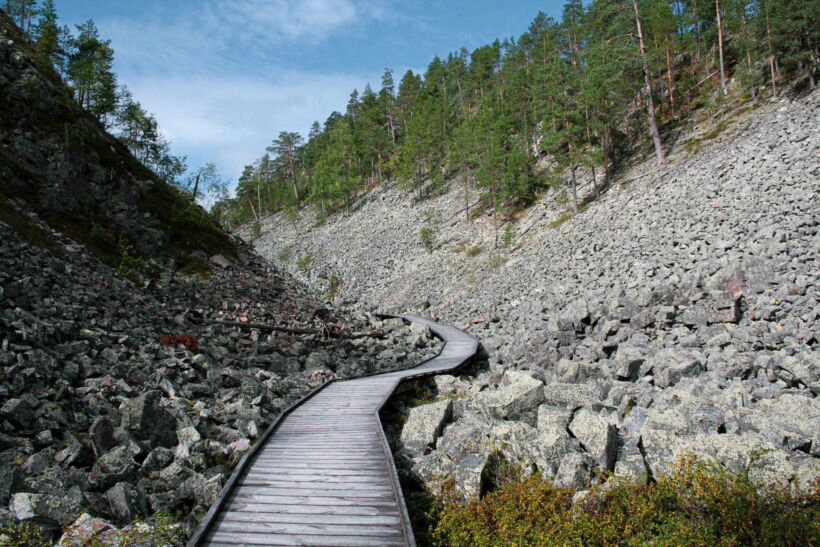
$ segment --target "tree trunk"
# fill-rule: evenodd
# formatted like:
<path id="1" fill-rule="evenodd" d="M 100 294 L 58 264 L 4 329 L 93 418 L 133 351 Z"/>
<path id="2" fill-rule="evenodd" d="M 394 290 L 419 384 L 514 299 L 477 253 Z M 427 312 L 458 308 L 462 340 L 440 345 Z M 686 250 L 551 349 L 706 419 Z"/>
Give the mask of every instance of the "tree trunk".
<path id="1" fill-rule="evenodd" d="M 198 173 L 195 180 L 195 183 L 193 191 L 192 202 L 196 202 L 197 195 L 198 191 L 198 186 L 200 178 L 200 173 Z"/>
<path id="2" fill-rule="evenodd" d="M 495 172 L 494 168 L 491 168 L 491 180 L 493 200 L 493 219 L 495 242 L 495 248 L 498 248 L 498 231 L 497 208 L 497 197 L 495 176 Z"/>
<path id="3" fill-rule="evenodd" d="M 725 97 L 728 94 L 726 82 L 723 51 L 723 43 L 722 22 L 721 11 L 719 3 L 719 0 L 715 0 L 716 11 L 718 30 L 719 64 L 720 62 L 720 79 L 722 90 Z"/>
<path id="4" fill-rule="evenodd" d="M 608 136 L 609 132 L 607 127 L 605 127 L 602 134 L 603 148 L 604 187 L 609 186 L 609 172 L 610 168 L 609 163 L 609 140 Z"/>
<path id="5" fill-rule="evenodd" d="M 696 56 L 696 60 L 699 61 L 700 59 L 699 34 L 700 34 L 699 21 L 697 13 L 697 7 L 696 0 L 692 0 L 692 13 L 694 21 L 695 46 Z"/>
<path id="6" fill-rule="evenodd" d="M 595 165 L 594 158 L 590 155 L 590 161 L 591 173 L 596 199 L 600 196 L 595 169 Z M 585 107 L 586 126 L 586 130 L 589 150 L 592 151 L 591 135 L 589 118 L 589 114 L 588 107 Z"/>
<path id="7" fill-rule="evenodd" d="M 464 193 L 465 210 L 466 218 L 467 222 L 470 222 L 469 201 L 469 191 L 467 173 L 468 171 L 466 161 L 463 166 L 463 171 Z"/>
<path id="8" fill-rule="evenodd" d="M 578 214 L 577 186 L 576 173 L 576 165 L 572 164 L 570 168 L 571 174 L 571 184 L 573 204 L 573 208 L 574 216 Z"/>
<path id="9" fill-rule="evenodd" d="M 668 36 L 665 36 L 665 45 L 667 65 L 667 75 L 669 90 L 669 97 L 671 110 L 673 117 L 676 117 L 673 82 L 671 71 L 671 57 L 669 47 L 669 43 Z"/>
<path id="10" fill-rule="evenodd" d="M 296 204 L 297 211 L 298 210 L 300 202 L 297 185 L 295 177 L 294 159 L 292 152 L 292 148 L 290 144 L 288 144 L 287 149 L 289 162 L 290 172 Z"/>
<path id="11" fill-rule="evenodd" d="M 649 70 L 646 57 L 647 57 L 639 14 L 637 0 L 632 0 L 636 18 L 636 23 L 638 34 L 642 64 L 645 82 L 648 107 L 649 127 L 654 143 L 657 159 L 659 165 L 666 165 L 666 160 L 659 134 L 655 113 L 654 102 L 652 96 L 652 89 Z"/>
<path id="12" fill-rule="evenodd" d="M 764 2 L 765 10 L 767 34 L 767 42 L 768 46 L 771 76 L 771 81 L 773 97 L 777 98 L 777 90 L 775 80 L 775 61 L 771 41 L 771 33 L 768 6 L 768 2 Z"/>
<path id="13" fill-rule="evenodd" d="M 749 79 L 753 103 L 756 102 L 756 90 L 754 78 L 753 66 L 751 58 L 748 33 L 747 28 L 747 23 L 745 13 L 745 6 L 741 6 L 742 26 L 744 36 L 746 40 L 747 66 L 748 70 L 747 74 Z"/>

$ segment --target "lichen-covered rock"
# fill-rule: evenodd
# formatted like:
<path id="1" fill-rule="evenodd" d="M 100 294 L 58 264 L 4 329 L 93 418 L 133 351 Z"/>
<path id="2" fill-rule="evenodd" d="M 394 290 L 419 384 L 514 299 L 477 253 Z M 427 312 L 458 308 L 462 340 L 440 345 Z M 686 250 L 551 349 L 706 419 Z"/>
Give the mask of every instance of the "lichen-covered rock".
<path id="1" fill-rule="evenodd" d="M 584 454 L 576 452 L 570 452 L 563 457 L 557 471 L 553 483 L 559 487 L 571 487 L 577 489 L 581 488 L 589 484 L 595 464 L 594 460 L 588 456 Z"/>
<path id="2" fill-rule="evenodd" d="M 118 521 L 124 524 L 130 523 L 135 520 L 138 516 L 146 516 L 148 513 L 148 506 L 144 497 L 131 483 L 120 482 L 105 492 L 105 497 L 109 505 L 112 514 L 116 517 Z"/>
<path id="3" fill-rule="evenodd" d="M 576 412 L 569 426 L 569 430 L 602 470 L 613 470 L 618 450 L 618 427 L 619 418 L 616 410 L 600 405 L 590 405 L 582 408 Z"/>
<path id="4" fill-rule="evenodd" d="M 176 430 L 177 424 L 176 420 L 166 409 L 161 406 L 162 394 L 159 390 L 151 390 L 129 401 L 122 410 L 122 427 L 134 433 L 138 438 L 149 439 L 157 445 L 172 447 L 176 442 Z"/>
<path id="5" fill-rule="evenodd" d="M 535 414 L 538 405 L 542 402 L 544 397 L 543 388 L 543 382 L 537 380 L 526 374 L 508 370 L 504 375 L 501 386 L 497 389 L 481 392 L 477 399 L 477 404 L 483 408 L 490 416 L 501 419 L 519 419 L 528 415 L 529 421 L 534 422 Z"/>
<path id="6" fill-rule="evenodd" d="M 74 519 L 81 506 L 82 498 L 78 488 L 67 495 L 31 493 L 26 492 L 13 494 L 9 505 L 10 509 L 18 520 L 30 520 L 50 526 L 60 526 Z"/>
<path id="7" fill-rule="evenodd" d="M 424 454 L 435 443 L 447 421 L 452 417 L 453 402 L 449 398 L 441 401 L 412 408 L 402 429 L 400 440 L 403 449 L 414 455 Z"/>
<path id="8" fill-rule="evenodd" d="M 87 512 L 83 512 L 75 521 L 71 523 L 57 542 L 56 547 L 83 547 L 89 544 L 94 538 L 107 531 L 114 529 L 114 526 L 108 521 L 93 516 Z"/>
<path id="9" fill-rule="evenodd" d="M 595 386 L 588 384 L 573 384 L 553 383 L 544 387 L 544 402 L 549 405 L 573 409 L 579 408 L 586 405 L 601 402 L 603 398 L 600 390 Z"/>

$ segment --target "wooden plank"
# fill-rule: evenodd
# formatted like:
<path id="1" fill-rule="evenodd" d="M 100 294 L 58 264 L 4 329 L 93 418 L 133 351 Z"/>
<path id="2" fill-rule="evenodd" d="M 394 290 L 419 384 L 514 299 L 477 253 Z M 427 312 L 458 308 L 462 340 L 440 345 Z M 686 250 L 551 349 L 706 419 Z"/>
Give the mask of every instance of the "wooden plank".
<path id="1" fill-rule="evenodd" d="M 385 475 L 383 466 L 374 466 L 357 469 L 335 469 L 330 466 L 317 471 L 315 467 L 295 467 L 287 468 L 280 466 L 263 467 L 255 466 L 244 476 L 250 476 L 257 473 L 261 476 L 277 476 L 310 477 L 318 475 L 329 477 L 381 476 Z"/>
<path id="2" fill-rule="evenodd" d="M 272 486 L 262 486 L 242 485 L 238 487 L 238 491 L 248 495 L 268 494 L 273 495 L 279 494 L 283 495 L 304 496 L 321 496 L 325 497 L 330 496 L 339 496 L 347 498 L 377 498 L 390 497 L 395 496 L 391 487 L 372 486 L 366 485 L 358 487 L 348 487 L 347 490 L 321 486 L 298 488 L 292 488 Z"/>
<path id="3" fill-rule="evenodd" d="M 323 507 L 327 506 L 384 507 L 395 509 L 395 500 L 393 496 L 387 496 L 379 498 L 361 498 L 350 496 L 301 496 L 284 493 L 276 495 L 271 493 L 261 494 L 246 494 L 238 490 L 232 494 L 232 504 L 248 504 L 260 506 L 275 505 L 292 505 L 300 507 L 310 506 Z"/>
<path id="4" fill-rule="evenodd" d="M 245 522 L 233 522 L 224 520 L 221 515 L 218 522 L 220 532 L 244 534 L 281 534 L 341 536 L 345 537 L 356 536 L 375 537 L 382 536 L 396 536 L 402 532 L 397 526 L 373 525 L 320 524 L 302 523 Z"/>
<path id="5" fill-rule="evenodd" d="M 243 534 L 216 532 L 211 537 L 210 545 L 217 546 L 249 545 L 282 546 L 306 545 L 315 546 L 354 547 L 386 547 L 406 545 L 404 537 L 398 535 L 394 536 L 374 537 L 357 536 L 351 537 L 312 535 L 258 534 Z"/>
<path id="6" fill-rule="evenodd" d="M 289 489 L 296 491 L 306 489 L 320 489 L 325 492 L 333 491 L 344 492 L 375 491 L 391 491 L 392 483 L 386 475 L 380 478 L 374 478 L 350 480 L 342 482 L 329 481 L 324 477 L 316 477 L 310 481 L 292 481 L 276 479 L 272 480 L 261 478 L 243 479 L 239 485 L 241 488 L 248 487 L 267 487 Z"/>
<path id="7" fill-rule="evenodd" d="M 385 482 L 389 481 L 383 469 L 377 470 L 347 474 L 338 474 L 320 473 L 308 474 L 290 473 L 278 471 L 255 471 L 243 476 L 243 483 L 248 483 L 256 481 L 286 481 L 306 483 L 308 482 L 319 483 L 325 483 L 344 484 L 377 481 L 382 478 Z"/>
<path id="8" fill-rule="evenodd" d="M 263 519 L 265 514 L 276 515 L 294 515 L 298 516 L 313 515 L 337 516 L 341 515 L 364 516 L 375 517 L 373 516 L 400 517 L 393 504 L 377 505 L 312 505 L 264 504 L 250 503 L 241 503 L 233 504 L 231 510 L 245 514 L 259 515 Z"/>
<path id="9" fill-rule="evenodd" d="M 301 523 L 312 524 L 326 524 L 370 526 L 374 525 L 395 527 L 401 524 L 399 513 L 391 515 L 338 514 L 316 513 L 306 513 L 270 512 L 263 513 L 240 511 L 228 511 L 219 516 L 222 522 L 241 522 L 295 524 Z"/>

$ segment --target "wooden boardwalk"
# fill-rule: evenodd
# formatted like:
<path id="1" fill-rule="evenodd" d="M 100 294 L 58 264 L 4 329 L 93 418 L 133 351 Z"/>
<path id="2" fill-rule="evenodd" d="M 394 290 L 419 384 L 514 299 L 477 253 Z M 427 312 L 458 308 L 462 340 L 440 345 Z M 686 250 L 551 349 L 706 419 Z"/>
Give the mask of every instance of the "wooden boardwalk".
<path id="1" fill-rule="evenodd" d="M 477 349 L 477 339 L 454 327 L 441 325 L 421 317 L 402 315 L 407 320 L 428 325 L 446 343 L 438 356 L 412 369 L 327 384 L 293 406 L 273 425 L 243 459 L 189 542 L 188 547 L 203 545 L 309 545 L 361 546 L 416 545 L 391 453 L 377 414 L 402 379 L 456 370 L 472 358 Z"/>

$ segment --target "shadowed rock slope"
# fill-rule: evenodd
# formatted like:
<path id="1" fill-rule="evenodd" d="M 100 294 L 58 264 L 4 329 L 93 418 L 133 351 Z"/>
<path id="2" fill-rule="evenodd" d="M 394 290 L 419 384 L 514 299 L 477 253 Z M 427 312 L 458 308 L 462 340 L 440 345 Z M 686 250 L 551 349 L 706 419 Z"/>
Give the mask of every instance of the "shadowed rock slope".
<path id="1" fill-rule="evenodd" d="M 393 188 L 378 188 L 362 198 L 349 217 L 333 216 L 317 227 L 310 211 L 295 220 L 282 214 L 266 219 L 255 245 L 265 256 L 319 287 L 332 272 L 343 280 L 342 297 L 365 308 L 414 310 L 469 327 L 489 352 L 489 369 L 474 378 L 439 378 L 438 396 L 457 396 L 449 412 L 431 406 L 435 436 L 420 447 L 408 441 L 403 449 L 416 476 L 433 488 L 437 477 L 452 476 L 467 494 L 477 494 L 487 455 L 496 450 L 520 467 L 575 487 L 602 480 L 603 472 L 635 478 L 662 473 L 685 451 L 747 469 L 758 484 L 809 486 L 820 474 L 820 300 L 817 258 L 820 254 L 820 92 L 799 99 L 765 103 L 756 109 L 742 104 L 692 123 L 670 153 L 670 166 L 636 165 L 576 218 L 562 218 L 564 212 L 550 193 L 518 217 L 509 247 L 493 249 L 492 218 L 485 215 L 468 224 L 458 181 L 443 196 L 417 203 Z M 419 231 L 432 209 L 442 218 L 434 250 L 429 254 L 419 242 Z M 296 261 L 307 256 L 314 258 L 306 270 Z"/>
<path id="2" fill-rule="evenodd" d="M 47 245 L 39 225 L 43 222 L 87 246 L 108 265 L 120 269 L 135 278 L 154 277 L 168 269 L 194 273 L 208 273 L 208 257 L 219 253 L 230 259 L 238 258 L 235 243 L 202 210 L 159 179 L 131 155 L 120 141 L 106 132 L 102 124 L 78 105 L 56 71 L 38 65 L 33 56 L 30 43 L 4 13 L 0 13 L 0 190 L 0 219 L 14 226 L 23 237 L 36 244 Z"/>

